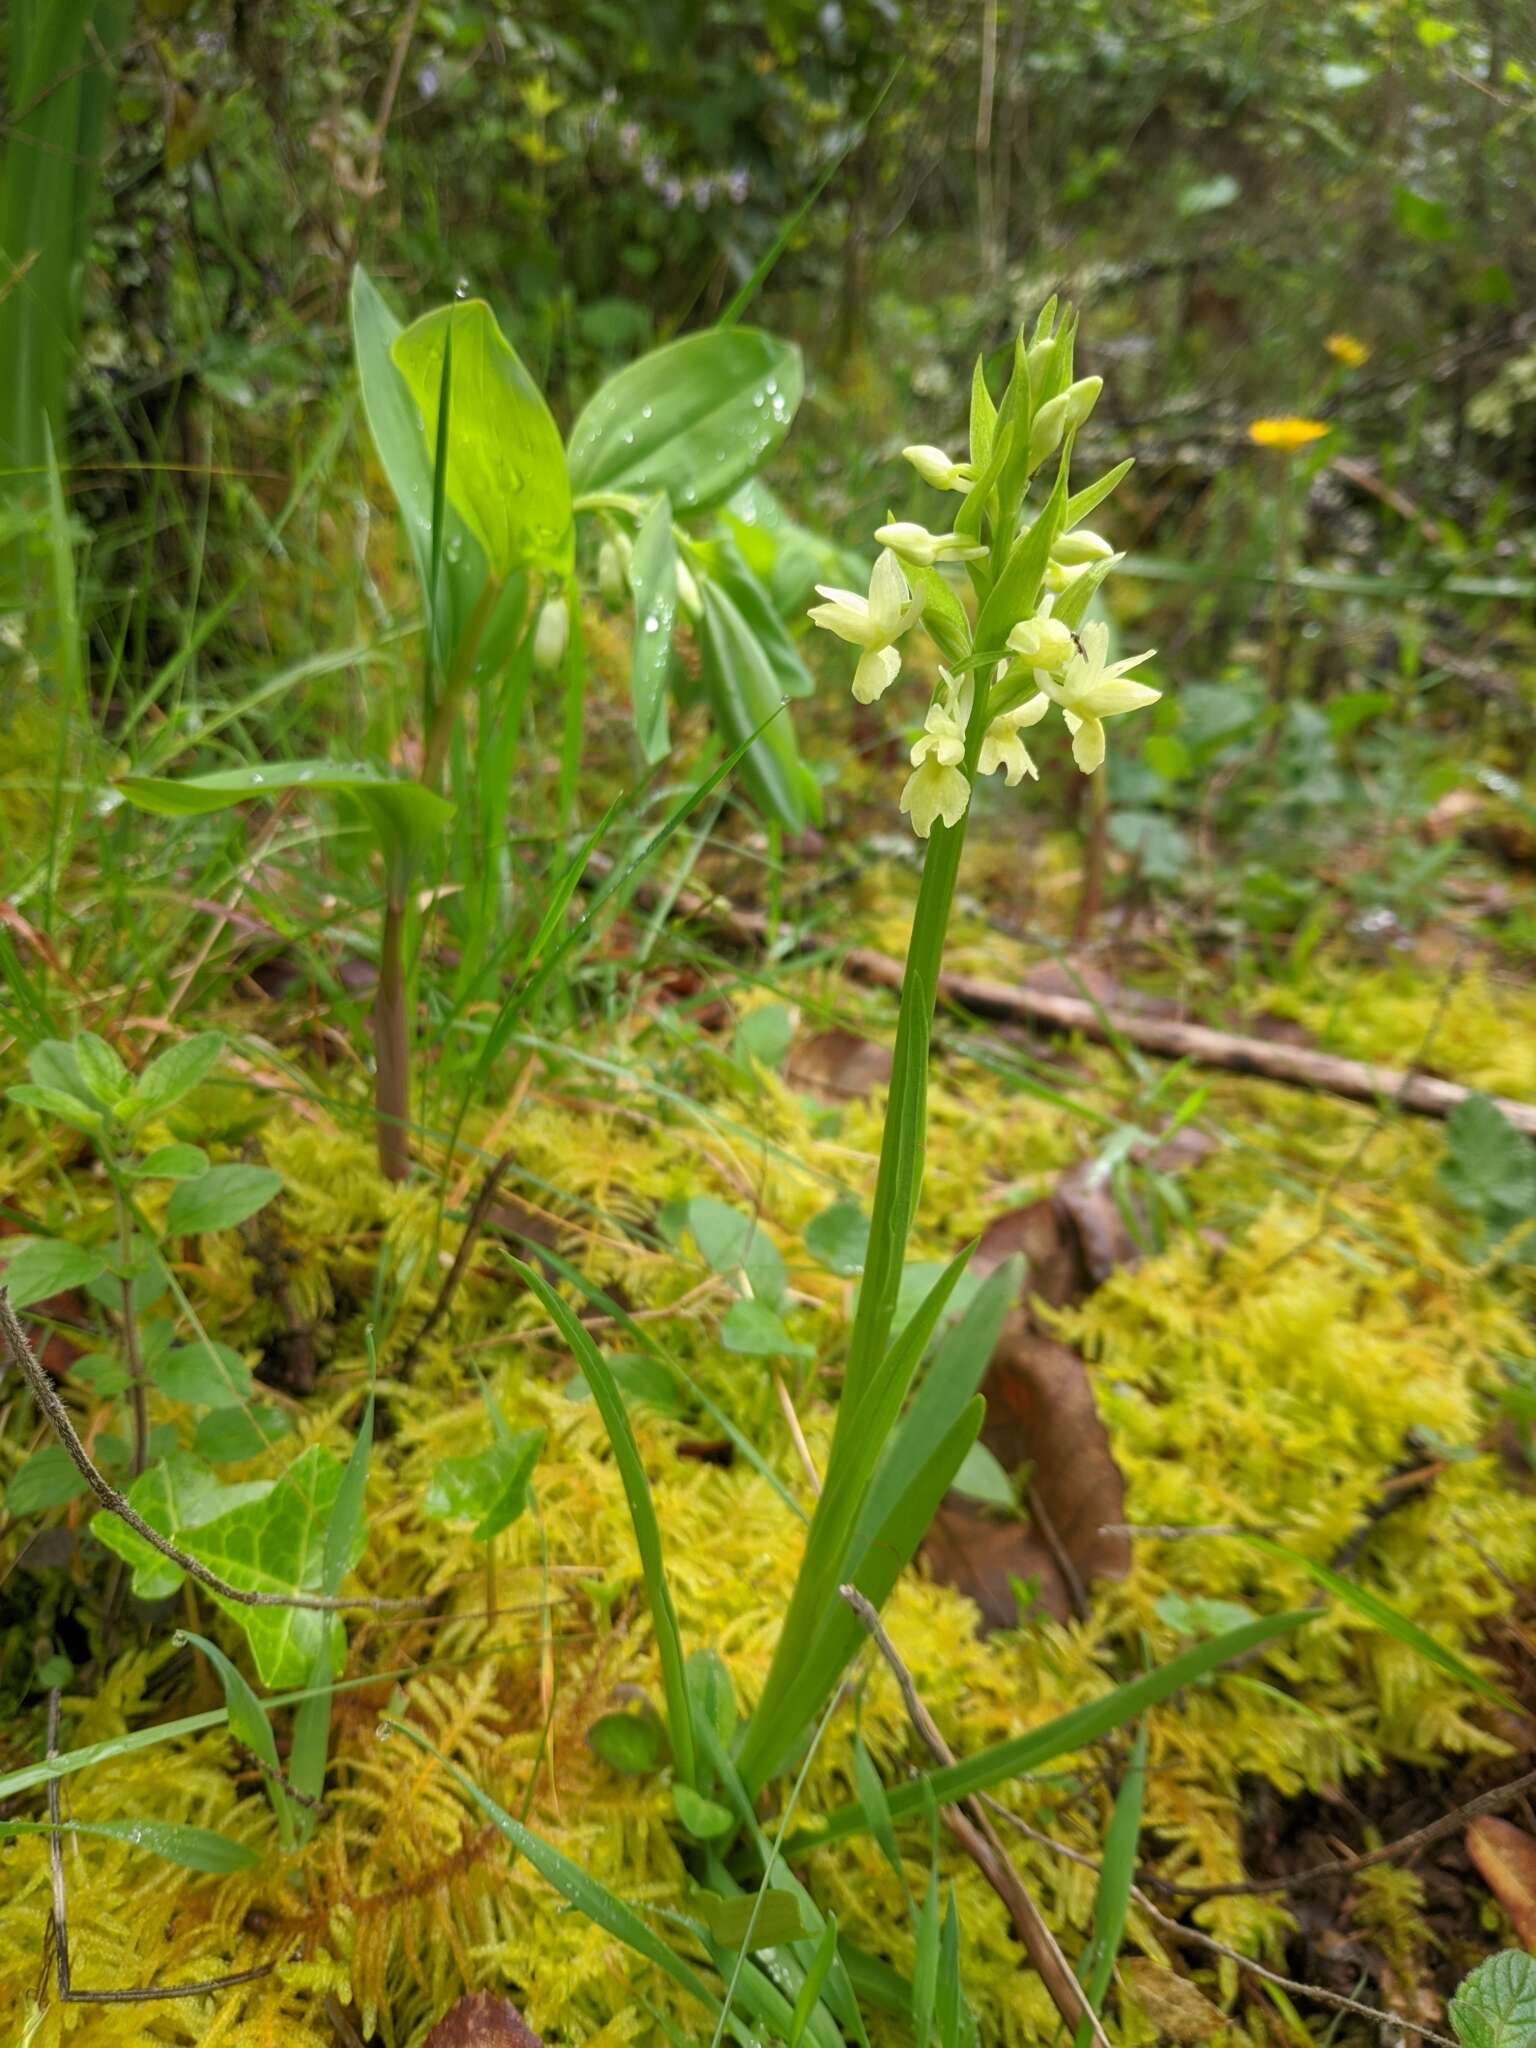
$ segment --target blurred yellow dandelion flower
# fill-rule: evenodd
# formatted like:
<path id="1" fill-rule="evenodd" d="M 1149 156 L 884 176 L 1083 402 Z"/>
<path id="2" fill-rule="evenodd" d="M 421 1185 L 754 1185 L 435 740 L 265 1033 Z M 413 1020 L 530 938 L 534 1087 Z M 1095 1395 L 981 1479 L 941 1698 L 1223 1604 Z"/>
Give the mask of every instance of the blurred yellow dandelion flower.
<path id="1" fill-rule="evenodd" d="M 1249 423 L 1248 436 L 1251 442 L 1261 447 L 1277 449 L 1283 452 L 1294 452 L 1327 434 L 1330 430 L 1326 423 L 1308 418 L 1289 416 L 1257 419 Z"/>
<path id="2" fill-rule="evenodd" d="M 1371 349 L 1356 337 L 1346 332 L 1337 332 L 1326 337 L 1324 345 L 1326 352 L 1346 369 L 1357 369 L 1370 359 Z"/>

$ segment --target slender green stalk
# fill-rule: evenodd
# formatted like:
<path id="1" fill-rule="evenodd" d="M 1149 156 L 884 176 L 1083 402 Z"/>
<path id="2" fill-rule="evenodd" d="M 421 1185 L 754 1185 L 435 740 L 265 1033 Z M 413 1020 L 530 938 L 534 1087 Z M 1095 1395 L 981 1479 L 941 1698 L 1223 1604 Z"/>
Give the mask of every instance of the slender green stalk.
<path id="1" fill-rule="evenodd" d="M 404 964 L 404 929 L 406 909 L 403 890 L 392 884 L 387 898 L 381 944 L 379 980 L 373 1015 L 376 1074 L 375 1100 L 379 1167 L 386 1178 L 398 1182 L 407 1178 L 410 1164 L 409 1131 L 410 1024 Z"/>
<path id="2" fill-rule="evenodd" d="M 147 1462 L 148 1430 L 147 1400 L 142 1353 L 139 1341 L 131 1272 L 132 1232 L 130 1204 L 116 1168 L 109 1160 L 108 1169 L 113 1184 L 118 1233 L 119 1258 L 123 1269 L 120 1280 L 122 1331 L 125 1363 L 129 1378 L 129 1402 L 132 1421 L 132 1475 L 136 1478 L 145 1470 Z"/>

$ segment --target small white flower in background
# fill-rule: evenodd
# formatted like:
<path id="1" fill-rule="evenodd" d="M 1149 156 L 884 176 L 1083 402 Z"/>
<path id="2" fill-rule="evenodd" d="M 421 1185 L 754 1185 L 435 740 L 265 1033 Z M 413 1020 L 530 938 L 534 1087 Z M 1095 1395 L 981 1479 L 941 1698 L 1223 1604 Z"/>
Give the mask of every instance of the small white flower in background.
<path id="1" fill-rule="evenodd" d="M 941 491 L 967 491 L 975 476 L 972 463 L 953 460 L 945 450 L 931 444 L 915 444 L 902 449 L 903 457 L 912 465 L 924 482 Z"/>
<path id="2" fill-rule="evenodd" d="M 1138 709 L 1157 701 L 1161 692 L 1147 685 L 1127 680 L 1127 672 L 1152 658 L 1153 650 L 1107 665 L 1108 627 L 1097 620 L 1084 626 L 1080 637 L 1083 649 L 1068 664 L 1059 682 L 1041 673 L 1042 690 L 1061 708 L 1073 737 L 1073 756 L 1083 773 L 1093 773 L 1104 761 L 1106 746 L 1102 720 Z"/>
<path id="3" fill-rule="evenodd" d="M 874 537 L 880 544 L 916 566 L 929 567 L 943 561 L 960 561 L 978 559 L 988 554 L 990 549 L 967 536 L 954 532 L 935 535 L 916 522 L 897 521 L 878 528 Z"/>
<path id="4" fill-rule="evenodd" d="M 1050 709 L 1050 699 L 1041 691 L 1014 710 L 1000 714 L 989 722 L 979 756 L 978 773 L 985 775 L 1003 769 L 1007 786 L 1016 786 L 1025 775 L 1038 780 L 1038 769 L 1020 737 L 1021 731 L 1038 723 Z"/>
<path id="5" fill-rule="evenodd" d="M 809 617 L 819 626 L 863 650 L 854 676 L 853 693 L 860 703 L 874 703 L 900 672 L 900 656 L 894 644 L 917 620 L 922 610 L 922 596 L 914 596 L 896 554 L 885 548 L 875 563 L 867 597 L 831 586 L 816 586 L 825 602 L 810 609 Z"/>
<path id="6" fill-rule="evenodd" d="M 969 683 L 957 686 L 954 678 L 941 668 L 941 689 L 926 715 L 923 734 L 910 751 L 913 770 L 903 789 L 899 809 L 910 816 L 916 836 L 927 840 L 938 818 L 952 828 L 967 811 L 971 787 L 960 765 L 964 761 L 966 728 L 972 695 Z"/>
<path id="7" fill-rule="evenodd" d="M 1020 622 L 1009 633 L 1006 644 L 1018 656 L 1024 666 L 1059 675 L 1079 651 L 1072 631 L 1063 623 L 1051 617 L 1048 598 L 1044 607 L 1031 618 Z"/>
<path id="8" fill-rule="evenodd" d="M 536 673 L 547 676 L 557 672 L 565 656 L 569 634 L 569 616 L 564 596 L 557 593 L 546 599 L 536 621 L 533 648 L 533 666 Z"/>

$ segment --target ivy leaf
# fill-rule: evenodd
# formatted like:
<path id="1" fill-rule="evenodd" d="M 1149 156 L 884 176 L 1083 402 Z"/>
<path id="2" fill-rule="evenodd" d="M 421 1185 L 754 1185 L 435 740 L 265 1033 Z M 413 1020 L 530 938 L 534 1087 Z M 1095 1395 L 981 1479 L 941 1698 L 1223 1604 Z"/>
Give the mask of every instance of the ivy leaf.
<path id="1" fill-rule="evenodd" d="M 655 1769 L 661 1761 L 665 1739 L 664 1730 L 655 1714 L 613 1712 L 600 1717 L 587 1730 L 587 1740 L 594 1753 L 613 1770 L 625 1775 L 642 1775 Z"/>
<path id="2" fill-rule="evenodd" d="M 658 1220 L 663 1233 L 675 1244 L 685 1235 L 692 1236 L 700 1256 L 713 1272 L 725 1276 L 744 1271 L 756 1299 L 773 1306 L 783 1299 L 787 1278 L 781 1254 L 752 1217 L 711 1196 L 700 1196 L 666 1207 Z"/>
<path id="3" fill-rule="evenodd" d="M 127 1501 L 155 1531 L 189 1552 L 194 1549 L 186 1534 L 226 1513 L 259 1500 L 272 1489 L 268 1480 L 226 1486 L 199 1457 L 176 1449 L 138 1476 L 128 1490 Z M 145 1601 L 167 1598 L 182 1582 L 184 1573 L 111 1512 L 102 1509 L 92 1517 L 91 1531 L 103 1545 L 132 1566 L 132 1591 Z"/>
<path id="4" fill-rule="evenodd" d="M 805 1228 L 804 1239 L 807 1250 L 833 1273 L 846 1278 L 861 1274 L 867 1261 L 870 1221 L 856 1202 L 841 1198 L 823 1211 Z"/>
<path id="5" fill-rule="evenodd" d="M 227 1229 L 249 1218 L 270 1202 L 282 1188 L 282 1178 L 270 1169 L 244 1164 L 215 1165 L 197 1180 L 180 1182 L 173 1191 L 166 1209 L 166 1227 L 169 1232 L 192 1234 Z"/>
<path id="6" fill-rule="evenodd" d="M 690 1896 L 686 1910 L 704 1923 L 715 1941 L 725 1948 L 738 1948 L 750 1933 L 753 1951 L 786 1946 L 814 1932 L 805 1923 L 799 1899 L 791 1892 L 775 1889 L 756 1894 L 745 1893 L 725 1899 L 701 1890 Z"/>
<path id="7" fill-rule="evenodd" d="M 713 1840 L 728 1832 L 734 1824 L 734 1817 L 729 1809 L 705 1797 L 686 1785 L 676 1781 L 672 1789 L 675 1812 L 688 1834 L 700 1841 Z"/>
<path id="8" fill-rule="evenodd" d="M 199 1422 L 194 1435 L 194 1447 L 198 1454 L 216 1463 L 237 1463 L 253 1458 L 291 1431 L 293 1426 L 288 1416 L 274 1405 L 257 1403 L 247 1408 L 232 1406 L 215 1408 Z"/>
<path id="9" fill-rule="evenodd" d="M 100 1279 L 108 1270 L 109 1262 L 104 1252 L 54 1239 L 22 1239 L 8 1255 L 3 1276 L 13 1307 L 19 1309 Z"/>
<path id="10" fill-rule="evenodd" d="M 301 1453 L 274 1485 L 192 1532 L 181 1545 L 240 1590 L 313 1594 L 319 1591 L 325 1558 L 326 1532 L 336 1505 L 344 1471 L 338 1459 L 317 1445 Z M 306 1685 L 328 1616 L 312 1609 L 244 1607 L 213 1596 L 246 1631 L 261 1682 L 271 1689 Z M 364 1546 L 365 1532 L 359 1525 L 346 1564 L 354 1565 Z M 334 1639 L 334 1668 L 338 1669 L 344 1646 L 339 1630 Z"/>
<path id="11" fill-rule="evenodd" d="M 1448 2008 L 1449 2019 L 1464 2048 L 1531 2048 L 1536 2041 L 1536 1959 L 1523 1951 L 1507 1950 L 1486 1959 L 1462 1981 Z"/>
<path id="12" fill-rule="evenodd" d="M 486 1543 L 517 1519 L 528 1505 L 530 1479 L 544 1444 L 545 1431 L 536 1429 L 505 1435 L 478 1454 L 442 1460 L 431 1475 L 425 1501 L 425 1512 L 432 1519 L 475 1520 L 474 1539 Z"/>

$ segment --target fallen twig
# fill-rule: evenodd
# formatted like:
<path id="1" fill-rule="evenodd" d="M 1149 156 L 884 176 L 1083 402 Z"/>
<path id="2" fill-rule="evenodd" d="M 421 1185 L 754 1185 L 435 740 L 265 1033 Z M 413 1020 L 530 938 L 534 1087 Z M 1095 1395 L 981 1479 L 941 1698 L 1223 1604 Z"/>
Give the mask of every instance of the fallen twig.
<path id="1" fill-rule="evenodd" d="M 63 1447 L 99 1502 L 152 1548 L 178 1566 L 187 1576 L 222 1598 L 243 1606 L 329 1612 L 359 1611 L 394 1612 L 431 1606 L 431 1596 L 386 1599 L 370 1596 L 325 1597 L 298 1593 L 282 1594 L 246 1590 L 234 1586 L 156 1531 L 105 1478 L 90 1458 L 46 1370 L 40 1365 L 5 1288 L 0 1286 L 0 1336 Z"/>
<path id="2" fill-rule="evenodd" d="M 60 1779 L 53 1777 L 48 1783 L 49 1847 L 52 1898 L 52 1910 L 49 1924 L 58 1997 L 61 2003 L 106 2004 L 148 2003 L 171 1999 L 208 1995 L 252 1982 L 271 1974 L 272 1963 L 180 1986 L 91 1991 L 74 1988 L 70 1961 L 63 1856 L 64 1826 L 61 1817 Z M 50 1761 L 57 1755 L 60 1696 L 57 1688 L 48 1695 L 47 1754 Z"/>
<path id="3" fill-rule="evenodd" d="M 1073 2031 L 1086 2024 L 1100 2048 L 1110 2048 L 1102 2023 L 978 1802 L 969 1800 L 941 1809 L 944 1822 L 1006 1906 L 1016 1932 L 1064 2023 Z M 854 1586 L 842 1585 L 839 1592 L 869 1634 L 897 1682 L 910 1723 L 942 1770 L 956 1760 L 917 1692 L 914 1680 L 883 1627 L 872 1604 Z"/>
<path id="4" fill-rule="evenodd" d="M 1222 1031 L 1185 1020 L 1112 1009 L 1082 997 L 958 972 L 940 974 L 939 993 L 949 1004 L 978 1016 L 1030 1023 L 1108 1044 L 1120 1039 L 1154 1055 L 1234 1072 L 1364 1102 L 1387 1102 L 1424 1116 L 1447 1117 L 1476 1090 L 1437 1077 L 1347 1058 L 1312 1048 Z M 675 901 L 674 914 L 700 923 L 735 943 L 756 948 L 769 938 L 769 922 L 761 913 L 740 910 L 722 898 L 683 891 Z M 899 960 L 870 948 L 852 947 L 842 954 L 842 972 L 862 983 L 900 990 L 904 971 Z M 1536 1138 L 1536 1105 L 1496 1096 L 1496 1107 L 1525 1135 Z M 823 949 L 825 939 L 802 933 L 796 944 L 801 953 Z M 612 865 L 594 854 L 587 867 L 594 880 L 602 879 Z M 641 885 L 636 896 L 642 902 L 657 900 L 654 885 Z"/>

